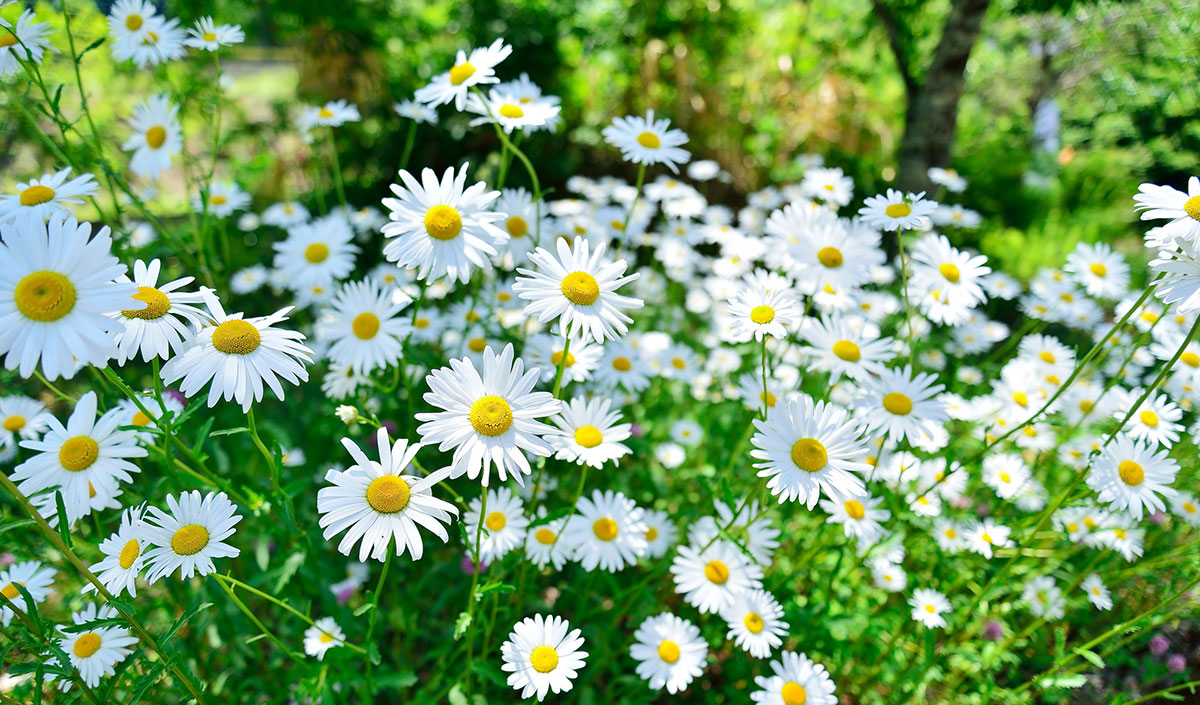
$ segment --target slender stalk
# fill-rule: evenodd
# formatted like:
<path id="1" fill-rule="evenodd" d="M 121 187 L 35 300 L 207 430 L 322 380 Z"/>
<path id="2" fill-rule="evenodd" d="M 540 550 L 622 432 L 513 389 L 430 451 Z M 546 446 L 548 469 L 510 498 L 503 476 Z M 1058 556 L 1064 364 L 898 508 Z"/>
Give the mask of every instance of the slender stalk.
<path id="1" fill-rule="evenodd" d="M 345 193 L 343 178 L 336 144 L 334 128 L 330 126 L 327 143 L 330 156 L 331 166 L 335 190 L 340 204 L 345 210 L 349 210 Z"/>
<path id="2" fill-rule="evenodd" d="M 911 370 L 915 372 L 915 347 L 913 321 L 909 292 L 909 279 L 907 261 L 903 245 L 903 235 L 899 227 L 896 231 L 898 250 L 902 268 L 902 291 L 905 308 L 905 324 L 907 331 L 909 354 L 909 365 Z"/>
<path id="3" fill-rule="evenodd" d="M 400 163 L 400 170 L 406 170 L 414 146 L 417 127 L 417 122 L 411 119 L 409 125 L 407 132 L 405 144 Z"/>
<path id="4" fill-rule="evenodd" d="M 230 585 L 224 582 L 217 573 L 210 574 L 218 585 L 227 595 L 230 599 L 261 633 L 273 642 L 291 658 L 299 661 L 303 661 L 303 655 L 299 654 L 290 648 L 264 625 L 252 611 L 237 596 Z"/>
<path id="5" fill-rule="evenodd" d="M 295 615 L 310 626 L 317 626 L 315 621 L 305 613 L 301 612 L 286 602 L 268 593 L 253 587 L 226 574 L 212 573 L 212 577 L 220 582 L 226 583 L 230 586 L 247 591 L 271 602 Z M 344 646 L 366 656 L 366 649 L 348 642 L 342 642 Z"/>
<path id="6" fill-rule="evenodd" d="M 622 237 L 627 232 L 628 226 L 635 211 L 641 195 L 646 169 L 646 165 L 643 163 L 639 165 L 635 189 L 635 196 L 626 214 L 622 227 Z"/>
<path id="7" fill-rule="evenodd" d="M 62 391 L 57 387 L 45 378 L 41 372 L 35 368 L 33 371 L 34 376 L 50 391 L 59 399 L 73 403 L 77 402 L 76 398 L 69 395 Z"/>
<path id="8" fill-rule="evenodd" d="M 481 563 L 481 540 L 482 532 L 487 516 L 487 510 L 488 492 L 486 488 L 482 491 L 481 507 L 474 539 L 474 549 L 471 557 L 473 565 L 472 578 L 467 604 L 468 621 L 466 638 L 467 642 L 467 661 L 466 678 L 469 689 L 472 676 L 471 667 L 473 663 L 474 651 L 474 631 L 475 623 L 474 614 L 477 601 L 476 594 Z"/>
<path id="9" fill-rule="evenodd" d="M 387 554 L 371 601 L 372 607 L 368 619 L 368 628 L 365 641 L 368 649 L 370 648 L 378 616 L 380 599 L 395 551 L 392 548 L 392 544 L 390 541 L 386 549 Z M 374 695 L 373 672 L 373 659 L 367 658 L 366 681 L 367 694 L 370 699 L 365 699 L 364 702 L 373 702 Z"/>

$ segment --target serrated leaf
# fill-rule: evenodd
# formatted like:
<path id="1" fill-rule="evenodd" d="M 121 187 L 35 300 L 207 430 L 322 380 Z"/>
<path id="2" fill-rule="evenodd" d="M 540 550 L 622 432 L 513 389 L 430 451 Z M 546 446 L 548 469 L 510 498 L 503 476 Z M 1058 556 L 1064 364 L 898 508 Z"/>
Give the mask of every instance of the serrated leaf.
<path id="1" fill-rule="evenodd" d="M 1100 669 L 1104 669 L 1106 665 L 1104 660 L 1097 654 L 1091 650 L 1083 649 L 1077 649 L 1076 652 L 1095 666 Z"/>
<path id="2" fill-rule="evenodd" d="M 377 647 L 373 642 L 372 644 L 368 645 L 368 660 L 374 665 L 379 665 L 381 662 L 381 657 Z"/>
<path id="3" fill-rule="evenodd" d="M 469 613 L 464 611 L 459 614 L 456 620 L 453 635 L 453 639 L 457 641 L 466 633 L 472 622 L 472 615 Z"/>
<path id="4" fill-rule="evenodd" d="M 1040 686 L 1045 689 L 1055 688 L 1074 689 L 1079 688 L 1086 684 L 1087 680 L 1085 676 L 1078 674 L 1063 674 L 1065 675 L 1053 676 L 1042 679 Z"/>
<path id="5" fill-rule="evenodd" d="M 163 636 L 161 641 L 165 643 L 187 622 L 194 617 L 200 612 L 212 606 L 213 603 L 206 602 L 200 604 L 184 613 Z"/>
<path id="6" fill-rule="evenodd" d="M 303 552 L 298 552 L 292 554 L 285 562 L 275 583 L 273 592 L 278 595 L 287 584 L 288 584 L 299 568 L 304 562 L 307 554 Z"/>
<path id="7" fill-rule="evenodd" d="M 223 429 L 210 432 L 207 434 L 210 438 L 213 437 L 233 435 L 250 432 L 248 427 L 235 427 L 237 428 Z"/>

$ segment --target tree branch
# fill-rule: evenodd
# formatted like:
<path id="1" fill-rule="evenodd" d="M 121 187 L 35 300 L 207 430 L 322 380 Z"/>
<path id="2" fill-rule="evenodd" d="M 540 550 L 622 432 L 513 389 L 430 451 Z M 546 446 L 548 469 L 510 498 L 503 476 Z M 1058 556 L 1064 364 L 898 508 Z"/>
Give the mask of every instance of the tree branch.
<path id="1" fill-rule="evenodd" d="M 919 87 L 909 62 L 909 50 L 911 46 L 911 38 L 908 34 L 907 27 L 898 20 L 894 11 L 881 0 L 872 0 L 874 12 L 883 28 L 907 92 L 911 97 Z"/>

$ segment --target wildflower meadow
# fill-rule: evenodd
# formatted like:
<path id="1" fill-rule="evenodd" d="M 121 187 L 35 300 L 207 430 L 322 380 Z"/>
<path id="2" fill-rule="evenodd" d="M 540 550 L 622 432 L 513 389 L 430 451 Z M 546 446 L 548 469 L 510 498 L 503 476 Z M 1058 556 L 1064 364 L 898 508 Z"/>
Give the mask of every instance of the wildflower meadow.
<path id="1" fill-rule="evenodd" d="M 1173 88 L 1170 69 L 1115 84 L 1145 53 L 1101 71 L 1087 53 L 1161 21 L 1164 37 L 1198 34 L 1194 9 L 1179 3 L 809 2 L 447 2 L 26 2 L 0 4 L 0 704 L 351 703 L 759 703 L 766 705 L 1197 702 L 1200 481 L 1200 206 L 1195 83 Z M 988 77 L 1058 66 L 1038 94 L 1006 102 Z M 712 48 L 740 31 L 745 58 L 729 62 Z M 1134 97 L 1152 90 L 1165 122 L 1148 121 Z M 1018 117 L 1030 140 L 1018 146 L 1007 131 Z"/>

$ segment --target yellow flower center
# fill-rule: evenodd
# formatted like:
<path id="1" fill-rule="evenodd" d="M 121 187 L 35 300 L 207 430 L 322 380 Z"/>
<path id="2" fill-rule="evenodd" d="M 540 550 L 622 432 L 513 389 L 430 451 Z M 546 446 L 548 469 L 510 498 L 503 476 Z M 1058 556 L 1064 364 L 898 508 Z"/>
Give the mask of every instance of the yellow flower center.
<path id="1" fill-rule="evenodd" d="M 888 205 L 885 209 L 885 213 L 888 217 L 895 218 L 901 218 L 910 215 L 912 211 L 911 206 L 906 203 L 897 203 Z"/>
<path id="2" fill-rule="evenodd" d="M 785 705 L 805 705 L 807 698 L 806 690 L 803 686 L 796 682 L 788 681 L 783 686 L 781 690 L 781 697 Z"/>
<path id="3" fill-rule="evenodd" d="M 651 542 L 655 541 L 658 536 L 658 530 L 654 527 L 649 527 L 644 533 L 647 542 Z"/>
<path id="4" fill-rule="evenodd" d="M 138 292 L 131 297 L 146 304 L 146 308 L 138 310 L 121 310 L 123 316 L 130 319 L 135 318 L 145 320 L 157 320 L 166 314 L 170 307 L 170 302 L 167 296 L 157 289 L 152 287 L 138 286 Z"/>
<path id="5" fill-rule="evenodd" d="M 1098 277 L 1102 277 L 1106 276 L 1107 270 L 1104 264 L 1096 262 L 1089 265 L 1089 268 L 1092 273 Z"/>
<path id="6" fill-rule="evenodd" d="M 1039 358 L 1043 361 L 1049 364 L 1055 363 L 1056 359 L 1054 355 L 1049 351 L 1043 351 L 1039 354 Z"/>
<path id="7" fill-rule="evenodd" d="M 944 536 L 949 539 L 953 539 L 957 538 L 957 531 L 953 528 L 947 528 L 944 532 Z"/>
<path id="8" fill-rule="evenodd" d="M 369 340 L 374 338 L 377 334 L 380 328 L 380 320 L 374 313 L 368 312 L 364 312 L 357 315 L 352 322 L 352 331 L 357 338 L 364 340 Z"/>
<path id="9" fill-rule="evenodd" d="M 679 357 L 676 357 L 671 359 L 671 364 L 675 369 L 682 370 L 686 369 L 686 361 Z"/>
<path id="10" fill-rule="evenodd" d="M 1188 216 L 1196 220 L 1200 220 L 1200 196 L 1193 196 L 1186 201 L 1184 205 L 1184 209 Z"/>
<path id="11" fill-rule="evenodd" d="M 451 84 L 456 86 L 462 84 L 474 74 L 476 70 L 474 66 L 468 62 L 456 65 L 450 69 L 449 75 Z"/>
<path id="12" fill-rule="evenodd" d="M 506 229 L 512 238 L 521 238 L 527 235 L 528 229 L 528 224 L 526 220 L 519 216 L 510 216 L 506 222 Z"/>
<path id="13" fill-rule="evenodd" d="M 79 636 L 76 640 L 73 646 L 73 651 L 76 656 L 80 658 L 86 658 L 90 657 L 98 651 L 101 645 L 101 639 L 99 635 L 94 632 L 88 632 Z"/>
<path id="14" fill-rule="evenodd" d="M 760 325 L 764 325 L 774 320 L 775 316 L 775 311 L 772 307 L 765 305 L 761 305 L 755 307 L 751 312 L 750 317 L 753 322 Z"/>
<path id="15" fill-rule="evenodd" d="M 865 515 L 865 508 L 863 504 L 856 500 L 849 500 L 844 503 L 844 508 L 847 514 L 854 520 L 861 520 Z"/>
<path id="16" fill-rule="evenodd" d="M 665 640 L 660 643 L 657 651 L 661 660 L 667 663 L 675 663 L 680 658 L 680 651 L 679 646 L 674 642 L 669 640 Z"/>
<path id="17" fill-rule="evenodd" d="M 612 362 L 612 367 L 621 372 L 627 372 L 631 370 L 632 364 L 628 358 L 622 356 L 620 357 L 616 357 Z"/>
<path id="18" fill-rule="evenodd" d="M 897 415 L 908 415 L 912 410 L 913 406 L 912 401 L 909 397 L 902 393 L 897 392 L 893 392 L 883 396 L 883 407 L 890 413 Z"/>
<path id="19" fill-rule="evenodd" d="M 642 146 L 648 149 L 657 149 L 661 147 L 661 139 L 655 134 L 648 131 L 644 131 L 638 135 L 637 142 Z"/>
<path id="20" fill-rule="evenodd" d="M 366 498 L 368 503 L 375 511 L 385 514 L 394 514 L 404 509 L 409 502 L 411 495 L 411 489 L 407 482 L 397 475 L 383 475 L 371 481 L 367 487 Z"/>
<path id="21" fill-rule="evenodd" d="M 318 113 L 319 117 L 324 119 L 328 119 L 333 117 L 333 113 L 326 107 L 322 106 Z"/>
<path id="22" fill-rule="evenodd" d="M 536 647 L 531 653 L 530 658 L 531 665 L 536 672 L 543 673 L 547 673 L 553 670 L 558 664 L 559 658 L 557 653 L 554 648 L 545 645 Z"/>
<path id="23" fill-rule="evenodd" d="M 818 440 L 814 438 L 803 438 L 794 443 L 791 450 L 791 457 L 795 465 L 806 472 L 818 472 L 826 466 L 828 461 L 828 455 L 825 446 Z"/>
<path id="24" fill-rule="evenodd" d="M 29 207 L 36 206 L 48 202 L 54 198 L 56 192 L 51 188 L 40 184 L 31 186 L 22 191 L 19 198 L 21 205 Z"/>
<path id="25" fill-rule="evenodd" d="M 487 343 L 486 338 L 473 338 L 468 341 L 468 348 L 473 352 L 478 353 L 482 353 L 486 347 Z"/>
<path id="26" fill-rule="evenodd" d="M 469 413 L 469 419 L 475 431 L 481 434 L 492 437 L 501 435 L 509 429 L 513 421 L 512 409 L 506 400 L 498 396 L 488 395 L 481 398 L 474 402 Z"/>
<path id="27" fill-rule="evenodd" d="M 712 583 L 718 585 L 722 585 L 726 583 L 730 576 L 728 567 L 722 562 L 718 560 L 712 560 L 707 563 L 704 570 L 705 577 Z"/>
<path id="28" fill-rule="evenodd" d="M 206 32 L 203 36 L 204 41 L 209 42 L 214 42 L 218 39 L 214 32 Z"/>
<path id="29" fill-rule="evenodd" d="M 926 604 L 925 609 L 928 613 L 932 614 L 936 613 L 936 608 L 931 604 Z"/>
<path id="30" fill-rule="evenodd" d="M 121 569 L 129 569 L 140 554 L 140 543 L 136 540 L 129 540 L 121 550 L 118 558 Z"/>
<path id="31" fill-rule="evenodd" d="M 832 350 L 836 357 L 848 362 L 856 362 L 860 360 L 861 356 L 861 350 L 857 344 L 848 340 L 841 340 L 834 343 Z"/>
<path id="32" fill-rule="evenodd" d="M 524 116 L 524 110 L 518 105 L 506 103 L 500 107 L 499 112 L 501 116 L 512 119 L 520 118 Z"/>
<path id="33" fill-rule="evenodd" d="M 19 582 L 15 583 L 6 584 L 3 589 L 0 589 L 0 594 L 11 601 L 16 599 L 20 593 L 16 586 L 19 585 L 24 586 L 24 583 Z"/>
<path id="34" fill-rule="evenodd" d="M 600 286 L 593 275 L 580 271 L 576 271 L 564 277 L 561 286 L 562 293 L 572 303 L 585 306 L 594 304 L 600 295 Z"/>
<path id="35" fill-rule="evenodd" d="M 67 440 L 60 449 L 59 454 L 60 465 L 71 472 L 77 472 L 85 470 L 95 463 L 99 455 L 99 447 L 97 442 L 88 436 L 76 436 Z"/>
<path id="36" fill-rule="evenodd" d="M 52 322 L 60 319 L 71 313 L 76 301 L 76 290 L 72 283 L 63 275 L 53 271 L 43 270 L 28 274 L 20 280 L 14 291 L 14 297 L 17 308 L 27 318 L 42 322 Z"/>
<path id="37" fill-rule="evenodd" d="M 1185 512 L 1189 514 L 1195 514 L 1197 511 L 1197 507 L 1194 502 L 1189 501 L 1185 501 L 1182 506 Z"/>
<path id="38" fill-rule="evenodd" d="M 1144 469 L 1137 463 L 1130 460 L 1122 460 L 1118 466 L 1118 473 L 1122 480 L 1129 486 L 1139 486 L 1144 480 Z"/>
<path id="39" fill-rule="evenodd" d="M 1122 528 L 1117 528 L 1113 530 L 1116 537 L 1123 540 L 1127 538 L 1127 531 Z"/>
<path id="40" fill-rule="evenodd" d="M 257 349 L 261 341 L 261 336 L 257 328 L 249 322 L 239 319 L 234 319 L 222 323 L 214 330 L 212 339 L 214 347 L 219 351 L 228 354 L 246 355 Z"/>
<path id="41" fill-rule="evenodd" d="M 490 512 L 485 519 L 485 525 L 489 531 L 496 532 L 504 529 L 507 523 L 506 516 L 500 512 Z"/>
<path id="42" fill-rule="evenodd" d="M 1152 428 L 1156 427 L 1159 423 L 1159 419 L 1156 413 L 1150 410 L 1145 410 L 1138 415 L 1143 424 Z"/>
<path id="43" fill-rule="evenodd" d="M 777 402 L 777 396 L 768 391 L 759 393 L 759 398 L 761 402 L 765 403 L 768 408 L 773 408 Z"/>
<path id="44" fill-rule="evenodd" d="M 171 540 L 171 545 L 174 552 L 179 555 L 186 556 L 197 554 L 208 545 L 210 536 L 208 531 L 205 527 L 198 524 L 190 524 L 182 527 L 175 532 Z"/>
<path id="45" fill-rule="evenodd" d="M 1192 352 L 1185 352 L 1180 356 L 1180 360 L 1190 367 L 1196 368 L 1200 366 L 1200 356 Z"/>
<path id="46" fill-rule="evenodd" d="M 126 18 L 125 23 L 126 28 L 130 31 L 137 31 L 142 27 L 144 20 L 140 15 L 132 14 Z"/>
<path id="47" fill-rule="evenodd" d="M 762 618 L 759 614 L 752 612 L 746 614 L 743 620 L 745 628 L 753 634 L 759 634 L 764 628 L 764 623 Z"/>
<path id="48" fill-rule="evenodd" d="M 305 248 L 304 257 L 309 263 L 318 264 L 326 260 L 330 253 L 329 247 L 323 243 L 312 243 Z"/>
<path id="49" fill-rule="evenodd" d="M 1026 393 L 1019 391 L 1013 393 L 1012 397 L 1015 403 L 1024 408 L 1028 406 L 1028 397 Z"/>
<path id="50" fill-rule="evenodd" d="M 1035 437 L 1038 433 L 1036 428 L 1033 426 L 1028 426 L 1023 429 L 1024 435 L 1031 437 Z"/>
<path id="51" fill-rule="evenodd" d="M 5 419 L 2 425 L 4 430 L 10 432 L 17 432 L 25 426 L 26 422 L 25 417 L 18 415 L 12 415 Z"/>
<path id="52" fill-rule="evenodd" d="M 211 196 L 209 200 L 210 205 L 218 206 L 227 204 L 228 200 L 226 196 L 218 194 Z"/>
<path id="53" fill-rule="evenodd" d="M 152 149 L 156 150 L 162 147 L 165 142 L 167 134 L 165 128 L 156 125 L 148 129 L 145 133 L 145 138 L 147 145 Z"/>
<path id="54" fill-rule="evenodd" d="M 323 644 L 330 643 L 335 640 L 330 634 L 322 632 L 319 637 L 319 641 Z"/>
<path id="55" fill-rule="evenodd" d="M 535 538 L 541 545 L 550 545 L 554 543 L 556 536 L 554 532 L 546 528 L 540 528 L 535 533 Z"/>
<path id="56" fill-rule="evenodd" d="M 614 520 L 606 516 L 595 521 L 593 525 L 593 532 L 597 539 L 607 542 L 615 539 L 618 534 L 618 526 Z"/>
<path id="57" fill-rule="evenodd" d="M 1002 471 L 999 475 L 999 479 L 1006 484 L 1011 483 L 1011 476 L 1009 473 Z"/>
<path id="58" fill-rule="evenodd" d="M 960 279 L 960 272 L 958 268 L 955 264 L 946 262 L 939 265 L 939 271 L 946 280 L 952 283 L 957 283 Z"/>
<path id="59" fill-rule="evenodd" d="M 574 436 L 577 443 L 586 448 L 592 448 L 598 446 L 602 441 L 602 433 L 597 427 L 590 425 L 585 425 L 578 428 L 575 432 Z"/>
<path id="60" fill-rule="evenodd" d="M 844 261 L 843 254 L 836 248 L 827 246 L 820 249 L 817 254 L 818 261 L 827 268 L 837 268 L 841 267 Z"/>
<path id="61" fill-rule="evenodd" d="M 446 205 L 435 205 L 427 211 L 424 222 L 427 233 L 433 238 L 443 241 L 453 240 L 462 230 L 462 220 L 458 211 L 453 207 Z"/>
<path id="62" fill-rule="evenodd" d="M 558 365 L 562 364 L 564 351 L 556 351 L 551 356 L 552 364 L 557 367 Z M 566 360 L 565 367 L 572 367 L 575 363 L 575 357 L 572 353 L 568 352 L 566 354 Z"/>
<path id="63" fill-rule="evenodd" d="M 429 327 L 431 323 L 429 319 L 422 317 L 418 317 L 413 323 L 414 327 L 418 329 L 424 329 Z"/>

